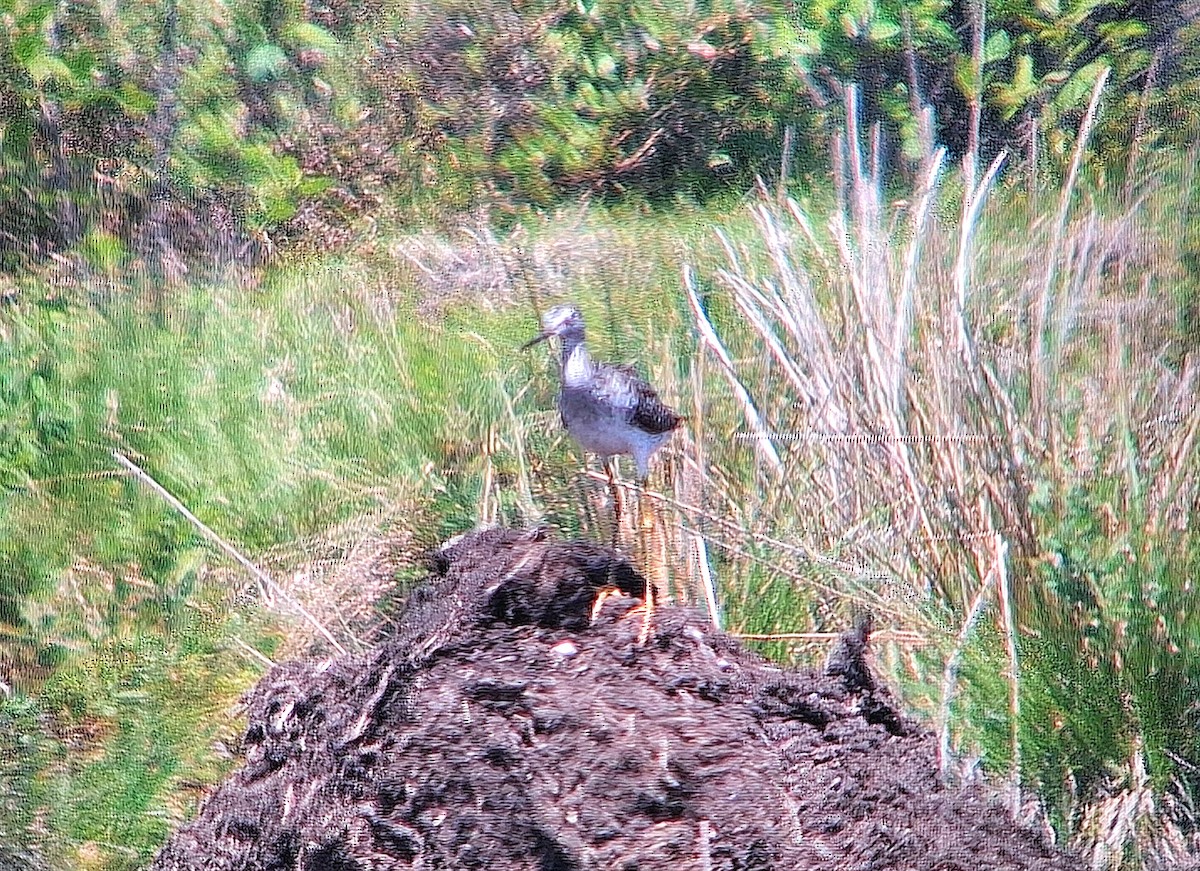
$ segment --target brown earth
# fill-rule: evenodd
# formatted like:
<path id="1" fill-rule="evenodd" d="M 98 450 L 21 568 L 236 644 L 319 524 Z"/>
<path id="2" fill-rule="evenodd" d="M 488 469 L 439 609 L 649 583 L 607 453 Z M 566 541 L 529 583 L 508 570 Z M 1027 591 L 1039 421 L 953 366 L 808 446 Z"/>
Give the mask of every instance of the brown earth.
<path id="1" fill-rule="evenodd" d="M 623 559 L 593 544 L 548 542 L 541 533 L 492 530 L 468 534 L 437 552 L 430 583 L 412 594 L 393 635 L 370 652 L 319 663 L 290 663 L 274 667 L 250 696 L 245 764 L 209 798 L 197 819 L 177 832 L 157 857 L 153 869 L 319 869 L 349 871 L 419 868 L 554 869 L 767 869 L 983 871 L 987 869 L 1081 869 L 1083 865 L 1012 822 L 997 796 L 981 788 L 949 789 L 938 780 L 934 736 L 904 716 L 867 666 L 869 625 L 847 633 L 824 673 L 781 670 L 710 627 L 698 612 L 667 606 L 656 609 L 650 639 L 639 643 L 641 578 Z M 589 619 L 596 593 L 608 585 L 622 590 Z"/>

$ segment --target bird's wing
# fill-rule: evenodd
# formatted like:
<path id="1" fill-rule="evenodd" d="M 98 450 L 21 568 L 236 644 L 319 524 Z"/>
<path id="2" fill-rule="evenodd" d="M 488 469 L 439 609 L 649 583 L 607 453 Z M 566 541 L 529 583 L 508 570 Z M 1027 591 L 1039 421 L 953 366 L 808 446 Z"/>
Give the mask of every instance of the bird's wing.
<path id="1" fill-rule="evenodd" d="M 638 402 L 634 408 L 631 422 L 636 426 L 646 432 L 653 434 L 658 434 L 673 431 L 684 419 L 660 400 L 653 388 L 643 382 Z"/>
<path id="2" fill-rule="evenodd" d="M 596 368 L 588 388 L 593 397 L 602 404 L 631 410 L 637 405 L 638 393 L 637 386 L 641 379 L 632 367 L 607 364 L 600 364 Z"/>
<path id="3" fill-rule="evenodd" d="M 607 365 L 602 368 L 593 390 L 600 399 L 627 409 L 630 423 L 648 433 L 657 434 L 668 432 L 677 427 L 683 418 L 661 401 L 653 387 L 643 379 L 634 367 L 623 365 Z"/>

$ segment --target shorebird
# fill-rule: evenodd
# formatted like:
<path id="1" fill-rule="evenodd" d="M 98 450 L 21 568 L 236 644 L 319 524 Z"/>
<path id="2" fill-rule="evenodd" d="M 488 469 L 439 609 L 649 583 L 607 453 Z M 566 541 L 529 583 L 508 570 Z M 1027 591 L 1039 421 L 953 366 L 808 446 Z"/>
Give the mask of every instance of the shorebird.
<path id="1" fill-rule="evenodd" d="M 599 454 L 612 482 L 611 457 L 631 454 L 637 467 L 639 479 L 644 482 L 648 476 L 650 458 L 667 440 L 684 419 L 660 400 L 655 389 L 630 366 L 594 362 L 586 349 L 584 317 L 576 306 L 567 304 L 551 308 L 542 317 L 540 333 L 523 346 L 523 351 L 555 335 L 561 339 L 561 389 L 557 400 L 563 426 L 584 449 Z"/>
<path id="2" fill-rule="evenodd" d="M 612 545 L 616 547 L 622 512 L 620 494 L 612 467 L 612 457 L 631 454 L 635 462 L 640 482 L 648 479 L 650 458 L 668 439 L 684 418 L 663 403 L 652 386 L 630 366 L 594 362 L 586 349 L 584 316 L 576 306 L 568 304 L 551 308 L 542 316 L 540 333 L 523 346 L 523 351 L 556 335 L 561 341 L 561 387 L 558 397 L 558 406 L 563 426 L 584 449 L 600 455 L 607 475 L 617 522 L 614 527 Z M 647 575 L 644 614 L 639 644 L 644 644 L 650 633 L 654 603 L 654 587 Z M 611 590 L 600 593 L 593 607 L 593 617 L 598 613 Z"/>

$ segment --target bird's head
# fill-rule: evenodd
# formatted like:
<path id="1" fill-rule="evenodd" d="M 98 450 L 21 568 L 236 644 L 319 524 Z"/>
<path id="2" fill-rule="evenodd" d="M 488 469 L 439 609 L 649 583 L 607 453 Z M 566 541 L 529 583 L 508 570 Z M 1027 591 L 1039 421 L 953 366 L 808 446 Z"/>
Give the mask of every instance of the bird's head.
<path id="1" fill-rule="evenodd" d="M 544 313 L 541 320 L 542 331 L 522 347 L 526 349 L 548 339 L 552 336 L 557 336 L 561 337 L 575 333 L 582 337 L 584 329 L 584 323 L 582 314 L 576 306 L 569 304 L 554 306 Z"/>

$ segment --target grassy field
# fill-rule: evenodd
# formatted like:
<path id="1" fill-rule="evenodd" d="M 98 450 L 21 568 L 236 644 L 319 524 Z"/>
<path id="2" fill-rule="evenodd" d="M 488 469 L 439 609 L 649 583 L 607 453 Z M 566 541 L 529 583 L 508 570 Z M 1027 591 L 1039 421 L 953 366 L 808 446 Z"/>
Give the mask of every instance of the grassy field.
<path id="1" fill-rule="evenodd" d="M 164 304 L 145 301 L 136 276 L 109 295 L 30 282 L 0 313 L 0 674 L 0 842 L 29 846 L 59 868 L 138 868 L 235 759 L 238 697 L 273 660 L 330 649 L 296 602 L 346 648 L 364 643 L 393 584 L 415 576 L 422 550 L 477 523 L 549 523 L 565 534 L 608 540 L 613 518 L 591 462 L 561 433 L 553 406 L 555 371 L 545 351 L 517 350 L 536 330 L 535 309 L 569 298 L 583 306 L 598 357 L 640 362 L 689 423 L 661 458 L 641 507 L 648 532 L 622 539 L 664 594 L 700 607 L 715 598 L 720 622 L 782 660 L 819 661 L 829 637 L 865 608 L 875 613 L 879 666 L 941 733 L 948 776 L 975 765 L 1040 797 L 1059 834 L 1110 868 L 1166 867 L 1189 846 L 1200 625 L 1188 603 L 1199 562 L 1195 336 L 1185 315 L 1197 299 L 1190 261 L 1192 161 L 1179 155 L 1152 167 L 1156 184 L 1130 200 L 1087 173 L 1031 194 L 1018 173 L 995 189 L 981 167 L 973 184 L 938 164 L 914 190 L 884 194 L 868 174 L 842 181 L 837 201 L 786 200 L 767 193 L 705 208 L 681 204 L 673 213 L 579 205 L 500 230 L 479 222 L 449 233 L 389 231 L 353 255 L 303 258 L 277 265 L 262 279 L 179 288 Z M 113 451 L 130 459 L 224 541 L 268 570 L 268 592 L 158 493 L 120 466 Z M 365 581 L 359 571 L 373 561 L 395 570 Z"/>

